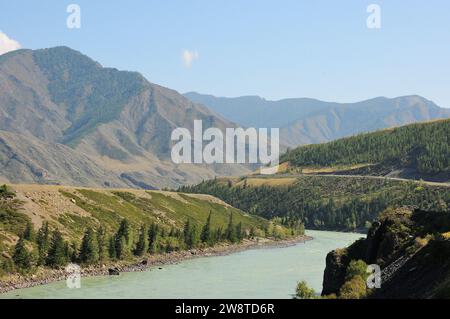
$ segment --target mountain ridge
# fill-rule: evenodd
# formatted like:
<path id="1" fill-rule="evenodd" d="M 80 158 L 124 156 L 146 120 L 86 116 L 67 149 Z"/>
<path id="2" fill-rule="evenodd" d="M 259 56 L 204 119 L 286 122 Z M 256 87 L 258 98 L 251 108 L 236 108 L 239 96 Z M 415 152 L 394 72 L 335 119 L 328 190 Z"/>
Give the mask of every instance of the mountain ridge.
<path id="1" fill-rule="evenodd" d="M 107 172 L 102 183 L 100 179 L 87 186 L 107 187 L 113 175 L 117 186 L 140 187 L 147 184 L 151 188 L 173 187 L 186 183 L 213 177 L 220 174 L 233 174 L 247 172 L 248 168 L 242 165 L 225 165 L 221 167 L 209 167 L 205 165 L 176 165 L 170 160 L 171 140 L 171 131 L 178 127 L 184 127 L 192 131 L 194 119 L 203 120 L 204 127 L 236 127 L 236 125 L 203 106 L 193 103 L 175 91 L 149 82 L 139 73 L 107 68 L 79 52 L 66 47 L 32 50 L 23 49 L 0 56 L 0 130 L 29 137 L 29 141 L 35 141 L 34 148 L 41 142 L 68 146 L 73 149 L 72 157 L 87 156 L 90 162 L 87 166 L 100 167 Z M 44 179 L 38 175 L 34 175 L 33 180 L 40 183 L 57 183 L 81 186 L 78 180 L 72 176 L 57 181 Z M 56 168 L 64 166 L 64 159 L 55 154 L 49 154 L 49 158 L 60 158 L 59 163 L 49 170 L 40 165 L 40 170 L 58 172 L 55 176 L 63 176 L 62 171 Z M 16 183 L 25 182 L 19 178 L 7 178 L 7 182 Z M 79 171 L 83 175 L 90 167 L 82 167 Z M 20 171 L 8 172 L 10 176 L 20 175 Z M 0 154 L 4 162 L 8 160 L 7 154 Z M 29 163 L 33 160 L 29 158 L 24 162 Z"/>
<path id="2" fill-rule="evenodd" d="M 401 96 L 394 98 L 378 97 L 362 101 L 349 103 L 326 102 L 309 98 L 291 98 L 272 101 L 256 96 L 248 96 L 232 98 L 224 98 L 200 94 L 193 91 L 183 94 L 194 102 L 206 105 L 218 113 L 231 120 L 244 126 L 269 127 L 280 127 L 280 141 L 290 147 L 308 144 L 322 143 L 344 137 L 385 128 L 441 118 L 450 118 L 450 109 L 441 108 L 433 102 L 418 95 Z"/>

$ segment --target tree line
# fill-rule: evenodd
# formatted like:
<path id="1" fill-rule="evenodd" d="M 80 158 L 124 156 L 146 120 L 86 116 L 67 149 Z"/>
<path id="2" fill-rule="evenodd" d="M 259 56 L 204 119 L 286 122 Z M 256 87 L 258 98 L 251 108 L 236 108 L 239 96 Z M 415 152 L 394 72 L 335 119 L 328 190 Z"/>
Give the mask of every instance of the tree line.
<path id="1" fill-rule="evenodd" d="M 450 172 L 450 144 L 448 139 L 450 135 L 450 119 L 428 123 L 413 124 L 393 129 L 374 132 L 341 139 L 327 143 L 299 147 L 289 151 L 280 158 L 283 163 L 287 161 L 296 166 L 325 166 L 375 163 L 382 163 L 390 165 L 398 165 L 402 167 L 415 167 L 419 173 L 434 174 L 445 172 Z"/>
<path id="2" fill-rule="evenodd" d="M 108 235 L 104 227 L 100 226 L 95 229 L 91 227 L 87 227 L 79 245 L 76 241 L 68 242 L 59 229 L 50 229 L 49 223 L 45 221 L 36 233 L 30 220 L 21 234 L 13 250 L 12 260 L 3 265 L 3 270 L 9 272 L 16 270 L 20 272 L 28 272 L 36 266 L 45 266 L 53 268 L 62 268 L 70 262 L 85 265 L 93 265 L 108 261 L 125 260 L 135 257 L 141 257 L 147 254 L 151 255 L 195 248 L 213 246 L 220 242 L 239 243 L 244 239 L 256 236 L 256 228 L 243 229 L 242 223 L 234 223 L 232 211 L 226 228 L 211 228 L 212 217 L 211 211 L 203 227 L 198 227 L 193 220 L 187 219 L 182 229 L 174 227 L 170 228 L 154 223 L 148 226 L 144 224 L 140 227 L 137 236 L 133 236 L 133 230 L 127 218 L 122 220 L 119 227 L 115 233 Z"/>
<path id="3" fill-rule="evenodd" d="M 369 227 L 371 222 L 386 208 L 408 205 L 428 210 L 446 210 L 450 205 L 450 189 L 446 187 L 437 187 L 419 183 L 398 181 L 362 179 L 358 181 L 337 177 L 319 177 L 312 176 L 299 178 L 297 182 L 288 186 L 260 186 L 234 185 L 230 182 L 224 183 L 220 180 L 205 181 L 195 186 L 184 186 L 179 189 L 181 192 L 210 194 L 223 200 L 229 204 L 244 211 L 270 219 L 278 217 L 281 223 L 289 227 L 294 223 L 300 223 L 311 229 L 334 230 L 353 230 Z"/>

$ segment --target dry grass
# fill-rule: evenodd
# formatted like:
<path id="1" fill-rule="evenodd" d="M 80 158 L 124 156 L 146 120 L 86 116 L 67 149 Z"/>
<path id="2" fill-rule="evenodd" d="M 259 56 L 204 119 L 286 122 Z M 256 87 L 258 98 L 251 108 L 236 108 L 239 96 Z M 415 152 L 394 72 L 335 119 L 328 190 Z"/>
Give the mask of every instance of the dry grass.
<path id="1" fill-rule="evenodd" d="M 354 165 L 335 166 L 325 167 L 302 167 L 298 168 L 298 170 L 305 174 L 328 173 L 336 173 L 336 172 L 352 170 L 361 168 L 366 167 L 372 166 L 374 164 L 356 164 Z"/>
<path id="2" fill-rule="evenodd" d="M 246 182 L 248 186 L 256 187 L 263 186 L 285 186 L 294 184 L 297 180 L 297 178 L 289 177 L 281 177 L 277 178 L 248 178 L 239 182 L 234 185 L 237 186 L 243 186 Z"/>

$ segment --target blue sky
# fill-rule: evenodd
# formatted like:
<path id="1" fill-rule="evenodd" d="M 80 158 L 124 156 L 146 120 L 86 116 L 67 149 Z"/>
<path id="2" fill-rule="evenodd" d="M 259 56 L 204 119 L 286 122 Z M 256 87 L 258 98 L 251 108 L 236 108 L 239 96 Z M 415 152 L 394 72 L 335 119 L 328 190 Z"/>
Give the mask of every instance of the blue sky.
<path id="1" fill-rule="evenodd" d="M 321 0 L 264 1 L 240 0 L 119 1 L 44 0 L 38 1 L 0 0 L 0 30 L 23 47 L 32 49 L 65 45 L 81 51 L 104 65 L 121 69 L 139 71 L 151 81 L 183 92 L 194 91 L 222 96 L 259 95 L 269 99 L 292 97 L 311 97 L 331 101 L 350 102 L 378 96 L 390 97 L 413 94 L 422 95 L 445 107 L 450 107 L 450 4 L 447 0 L 370 1 L 360 0 L 325 1 Z M 73 2 L 81 6 L 81 29 L 67 29 L 66 24 L 66 7 Z M 381 29 L 367 29 L 367 6 L 373 2 L 381 7 Z M 198 52 L 190 67 L 183 64 L 182 51 Z"/>

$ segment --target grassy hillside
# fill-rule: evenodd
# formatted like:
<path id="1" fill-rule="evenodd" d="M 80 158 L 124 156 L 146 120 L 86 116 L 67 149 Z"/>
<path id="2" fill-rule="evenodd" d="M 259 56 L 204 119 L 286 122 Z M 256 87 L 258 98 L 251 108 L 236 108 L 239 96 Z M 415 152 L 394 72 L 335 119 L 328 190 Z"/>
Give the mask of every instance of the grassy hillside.
<path id="1" fill-rule="evenodd" d="M 180 191 L 184 192 L 201 193 L 213 195 L 236 207 L 250 213 L 268 218 L 280 217 L 289 220 L 300 220 L 309 228 L 339 230 L 353 230 L 370 226 L 370 222 L 374 219 L 386 208 L 407 205 L 412 205 L 429 210 L 440 210 L 450 208 L 450 185 L 411 181 L 392 180 L 385 178 L 308 175 L 294 177 L 290 176 L 284 177 L 261 177 L 223 178 L 203 182 L 194 186 L 181 187 Z"/>
<path id="2" fill-rule="evenodd" d="M 435 179 L 443 181 L 450 181 L 450 143 L 448 139 L 450 135 L 450 120 L 440 120 L 438 121 L 409 125 L 375 132 L 342 139 L 325 144 L 311 145 L 297 148 L 288 152 L 282 156 L 281 162 L 289 162 L 292 171 L 299 172 L 307 171 L 320 173 L 324 167 L 335 167 L 334 171 L 329 169 L 327 173 L 336 172 L 343 174 L 374 175 L 386 175 L 395 172 L 401 177 L 421 177 L 425 179 Z"/>
<path id="3" fill-rule="evenodd" d="M 221 242 L 236 242 L 255 236 L 284 238 L 293 235 L 293 231 L 257 216 L 247 214 L 211 196 L 168 192 L 125 189 L 110 190 L 38 185 L 16 185 L 9 188 L 0 187 L 0 272 L 7 273 L 27 268 L 27 272 L 37 266 L 55 266 L 49 258 L 58 233 L 60 234 L 65 248 L 62 252 L 63 264 L 70 261 L 83 263 L 83 245 L 88 245 L 90 236 L 99 241 L 95 243 L 95 263 L 102 260 L 96 251 L 103 251 L 103 262 L 119 259 L 133 259 L 133 256 L 142 256 L 148 253 L 155 254 L 200 247 L 211 246 Z M 18 267 L 17 256 L 18 240 L 24 242 L 25 249 L 21 248 L 30 262 L 30 267 Z M 42 256 L 40 239 L 47 224 L 49 229 L 46 250 Z M 121 257 L 115 255 L 118 248 L 129 251 Z M 140 244 L 145 245 L 144 252 L 136 253 Z M 126 238 L 126 243 L 122 243 L 122 238 Z"/>

